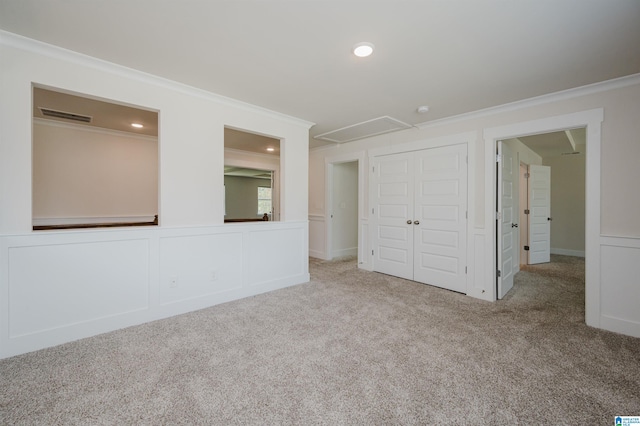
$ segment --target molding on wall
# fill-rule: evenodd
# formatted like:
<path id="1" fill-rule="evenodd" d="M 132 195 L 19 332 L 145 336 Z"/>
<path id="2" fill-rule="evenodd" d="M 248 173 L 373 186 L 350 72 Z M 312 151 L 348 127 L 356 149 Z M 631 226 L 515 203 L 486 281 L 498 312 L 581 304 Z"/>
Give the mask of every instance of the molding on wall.
<path id="1" fill-rule="evenodd" d="M 470 112 L 416 124 L 415 127 L 422 129 L 456 123 L 467 120 L 476 119 L 488 116 L 504 113 L 554 102 L 566 100 L 630 86 L 640 84 L 640 73 L 631 75 L 592 84 L 539 96 Z"/>
<path id="2" fill-rule="evenodd" d="M 55 218 L 51 217 L 41 218 L 33 218 L 33 226 L 48 226 L 63 225 L 86 224 L 118 223 L 147 222 L 153 222 L 155 218 L 155 215 L 138 215 L 134 216 L 102 217 L 67 217 Z"/>
<path id="3" fill-rule="evenodd" d="M 0 30 L 0 44 L 6 46 L 31 52 L 41 55 L 70 62 L 77 65 L 89 67 L 137 81 L 162 87 L 188 95 L 201 98 L 231 107 L 274 118 L 291 124 L 303 126 L 309 130 L 315 123 L 254 105 L 181 83 L 120 65 L 57 46 L 49 44 L 6 31 Z"/>

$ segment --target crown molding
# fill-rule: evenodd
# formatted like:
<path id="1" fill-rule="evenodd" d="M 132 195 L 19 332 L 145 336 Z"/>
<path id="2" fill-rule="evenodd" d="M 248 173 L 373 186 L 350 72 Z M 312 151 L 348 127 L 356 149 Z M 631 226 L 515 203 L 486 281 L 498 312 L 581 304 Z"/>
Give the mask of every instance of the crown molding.
<path id="1" fill-rule="evenodd" d="M 216 103 L 269 117 L 295 125 L 302 126 L 308 129 L 312 127 L 315 123 L 221 95 L 141 71 L 110 62 L 40 41 L 2 30 L 0 30 L 0 44 L 9 47 L 64 61 L 91 68 L 141 82 L 157 86 L 184 94 L 212 101 Z"/>
<path id="2" fill-rule="evenodd" d="M 451 124 L 467 120 L 480 118 L 541 105 L 553 102 L 561 101 L 611 90 L 618 89 L 640 84 L 640 73 L 618 78 L 552 93 L 496 106 L 461 114 L 416 124 L 415 127 L 422 129 Z"/>

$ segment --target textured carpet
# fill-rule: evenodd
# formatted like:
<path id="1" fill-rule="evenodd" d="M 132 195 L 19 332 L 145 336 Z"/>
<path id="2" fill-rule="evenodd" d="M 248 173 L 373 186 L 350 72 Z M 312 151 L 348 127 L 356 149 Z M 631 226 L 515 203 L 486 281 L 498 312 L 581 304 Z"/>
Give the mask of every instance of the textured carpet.
<path id="1" fill-rule="evenodd" d="M 514 288 L 503 301 L 492 303 L 389 276 L 358 270 L 353 258 L 329 262 L 310 260 L 311 282 L 289 288 L 27 354 L 0 361 L 0 424 L 271 424 L 568 424 L 611 425 L 615 415 L 640 415 L 640 340 L 587 327 L 584 323 L 584 260 L 555 255 L 551 264 L 528 267 L 517 275 Z"/>

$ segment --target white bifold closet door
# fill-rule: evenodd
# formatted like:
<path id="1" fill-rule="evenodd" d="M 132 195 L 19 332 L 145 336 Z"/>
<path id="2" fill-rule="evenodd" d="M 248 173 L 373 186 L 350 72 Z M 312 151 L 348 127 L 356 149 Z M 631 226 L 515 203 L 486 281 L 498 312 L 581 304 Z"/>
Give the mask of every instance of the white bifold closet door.
<path id="1" fill-rule="evenodd" d="M 467 195 L 467 144 L 461 144 L 404 153 L 375 157 L 372 182 L 374 190 L 372 200 L 374 223 L 373 249 L 374 253 L 374 270 L 380 272 L 460 292 L 466 293 Z"/>

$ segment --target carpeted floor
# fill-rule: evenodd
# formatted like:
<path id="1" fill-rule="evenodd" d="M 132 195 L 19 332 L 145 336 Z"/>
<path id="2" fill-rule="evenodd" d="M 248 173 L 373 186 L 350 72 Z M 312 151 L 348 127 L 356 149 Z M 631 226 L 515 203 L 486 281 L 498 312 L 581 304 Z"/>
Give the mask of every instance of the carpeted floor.
<path id="1" fill-rule="evenodd" d="M 587 327 L 584 323 L 584 259 L 554 256 L 550 264 L 528 267 L 516 276 L 514 288 L 503 301 L 492 303 L 389 276 L 357 270 L 354 259 L 327 262 L 311 259 L 310 268 L 312 282 L 262 295 L 0 361 L 0 425 L 25 424 L 123 425 L 128 424 L 467 424 L 568 424 L 611 425 L 615 415 L 640 415 L 640 340 Z"/>

